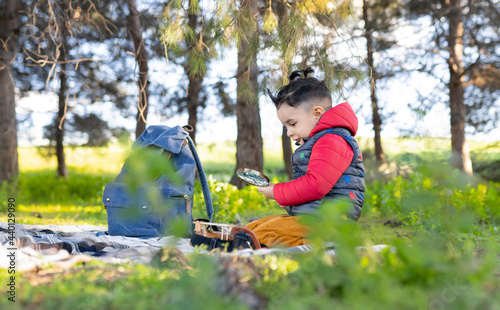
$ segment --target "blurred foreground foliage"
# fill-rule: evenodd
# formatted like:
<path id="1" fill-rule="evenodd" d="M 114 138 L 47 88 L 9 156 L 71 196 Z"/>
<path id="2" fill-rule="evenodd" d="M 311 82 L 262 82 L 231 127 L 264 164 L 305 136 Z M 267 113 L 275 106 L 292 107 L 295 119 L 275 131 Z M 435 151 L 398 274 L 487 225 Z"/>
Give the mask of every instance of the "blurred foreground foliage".
<path id="1" fill-rule="evenodd" d="M 269 297 L 268 303 L 277 309 L 381 309 L 493 309 L 500 303 L 500 286 L 498 232 L 478 229 L 471 224 L 465 226 L 460 218 L 469 216 L 458 211 L 452 219 L 444 220 L 449 214 L 443 209 L 437 210 L 433 221 L 434 225 L 422 225 L 415 229 L 411 244 L 400 238 L 394 240 L 388 247 L 379 252 L 374 251 L 370 240 L 360 239 L 360 226 L 350 221 L 342 220 L 342 205 L 332 205 L 331 208 L 323 208 L 319 215 L 320 223 L 317 218 L 305 221 L 311 227 L 311 241 L 316 246 L 312 252 L 296 257 L 299 267 L 295 272 L 275 277 L 258 285 L 259 291 Z M 335 245 L 335 256 L 326 255 L 320 246 L 326 241 L 332 241 Z M 476 231 L 481 233 L 461 234 L 468 231 Z"/>
<path id="2" fill-rule="evenodd" d="M 344 309 L 468 309 L 495 309 L 500 302 L 499 233 L 495 226 L 479 224 L 471 218 L 471 213 L 458 208 L 451 214 L 447 208 L 439 208 L 416 223 L 406 221 L 412 228 L 412 238 L 392 238 L 385 248 L 378 251 L 363 226 L 342 217 L 348 205 L 344 202 L 324 206 L 315 218 L 303 218 L 303 223 L 309 226 L 312 252 L 296 254 L 284 253 L 249 258 L 204 254 L 197 251 L 187 256 L 168 246 L 149 265 L 137 264 L 116 265 L 93 262 L 79 265 L 63 272 L 53 269 L 32 271 L 18 275 L 18 301 L 12 306 L 5 298 L 0 301 L 0 305 L 13 309 L 36 308 L 109 309 L 188 309 L 229 307 L 233 309 Z M 324 243 L 334 243 L 334 250 L 324 251 Z M 0 272 L 0 281 L 7 283 L 8 273 Z"/>

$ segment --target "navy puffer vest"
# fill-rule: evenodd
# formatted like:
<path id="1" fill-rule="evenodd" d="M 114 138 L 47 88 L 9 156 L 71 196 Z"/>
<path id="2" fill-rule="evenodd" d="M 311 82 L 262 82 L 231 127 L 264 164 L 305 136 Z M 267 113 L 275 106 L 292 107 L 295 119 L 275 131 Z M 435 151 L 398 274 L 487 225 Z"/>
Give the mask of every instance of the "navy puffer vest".
<path id="1" fill-rule="evenodd" d="M 356 140 L 346 128 L 336 127 L 319 132 L 309 139 L 293 153 L 292 159 L 294 174 L 293 178 L 294 180 L 306 174 L 313 146 L 318 140 L 326 134 L 335 134 L 339 135 L 345 139 L 353 149 L 354 153 L 353 159 L 350 165 L 327 195 L 324 198 L 298 205 L 286 207 L 287 212 L 291 215 L 309 214 L 314 213 L 325 199 L 332 199 L 346 198 L 352 202 L 352 208 L 348 216 L 356 221 L 359 218 L 363 204 L 365 187 L 364 176 L 364 167 L 360 148 Z"/>

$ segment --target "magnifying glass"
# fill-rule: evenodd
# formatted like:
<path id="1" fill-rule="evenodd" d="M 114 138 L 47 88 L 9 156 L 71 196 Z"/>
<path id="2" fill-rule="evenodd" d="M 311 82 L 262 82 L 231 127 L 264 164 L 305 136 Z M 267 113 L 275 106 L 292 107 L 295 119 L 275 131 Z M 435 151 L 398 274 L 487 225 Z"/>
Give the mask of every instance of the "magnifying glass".
<path id="1" fill-rule="evenodd" d="M 246 168 L 241 168 L 236 171 L 236 173 L 237 177 L 246 183 L 252 185 L 259 187 L 266 187 L 268 186 L 270 181 L 268 177 L 260 172 L 252 169 Z"/>

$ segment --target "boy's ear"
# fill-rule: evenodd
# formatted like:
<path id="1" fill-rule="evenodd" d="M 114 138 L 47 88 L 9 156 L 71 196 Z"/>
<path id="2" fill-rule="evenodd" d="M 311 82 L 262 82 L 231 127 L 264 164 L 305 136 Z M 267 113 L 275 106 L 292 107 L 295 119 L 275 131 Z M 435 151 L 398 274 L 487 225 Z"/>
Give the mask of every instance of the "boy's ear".
<path id="1" fill-rule="evenodd" d="M 318 116 L 318 117 L 325 113 L 325 111 L 323 107 L 319 106 L 315 106 L 313 109 L 313 114 L 314 116 Z"/>

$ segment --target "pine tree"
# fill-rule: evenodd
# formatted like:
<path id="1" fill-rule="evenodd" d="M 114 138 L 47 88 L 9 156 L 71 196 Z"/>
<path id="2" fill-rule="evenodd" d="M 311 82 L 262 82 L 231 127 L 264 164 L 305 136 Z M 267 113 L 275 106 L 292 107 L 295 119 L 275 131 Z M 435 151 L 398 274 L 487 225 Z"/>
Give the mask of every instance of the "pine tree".
<path id="1" fill-rule="evenodd" d="M 183 67 L 188 80 L 187 93 L 178 95 L 172 99 L 171 107 L 175 104 L 179 113 L 187 109 L 188 115 L 188 124 L 194 128 L 190 136 L 196 144 L 196 138 L 199 108 L 205 108 L 206 94 L 203 84 L 204 79 L 207 73 L 209 63 L 218 56 L 216 51 L 217 47 L 225 45 L 223 23 L 227 16 L 222 16 L 220 12 L 209 12 L 202 10 L 199 1 L 190 0 L 188 1 L 168 1 L 163 16 L 164 20 L 161 32 L 161 39 L 167 50 L 167 58 Z"/>
<path id="2" fill-rule="evenodd" d="M 285 170 L 290 180 L 293 178 L 293 167 L 291 158 L 293 153 L 291 142 L 291 138 L 288 136 L 287 131 L 285 126 L 283 126 L 282 135 L 281 137 L 282 143 L 283 161 L 284 159 Z M 278 20 L 278 32 L 281 32 L 283 28 L 287 21 L 288 16 L 287 5 L 284 1 L 276 1 L 276 9 Z M 290 72 L 290 68 L 282 68 L 282 73 L 283 77 L 287 72 Z M 282 53 L 284 52 L 282 49 Z"/>
<path id="3" fill-rule="evenodd" d="M 401 5 L 398 1 L 380 0 L 363 0 L 362 13 L 362 18 L 364 22 L 364 36 L 366 40 L 367 60 L 367 64 L 369 68 L 370 90 L 371 105 L 372 111 L 372 119 L 374 134 L 374 147 L 376 164 L 379 165 L 386 162 L 386 157 L 383 150 L 381 138 L 382 123 L 381 108 L 377 94 L 377 81 L 385 76 L 378 70 L 379 65 L 375 64 L 374 53 L 380 53 L 392 47 L 396 43 L 389 39 L 391 33 L 394 29 L 398 19 L 401 17 Z M 394 74 L 392 71 L 389 75 Z M 384 58 L 387 58 L 384 54 Z"/>
<path id="4" fill-rule="evenodd" d="M 1 150 L 0 155 L 0 183 L 7 181 L 9 182 L 18 175 L 17 128 L 15 105 L 15 87 L 12 75 L 12 64 L 16 57 L 19 40 L 19 12 L 22 1 L 10 0 L 6 0 L 0 7 L 0 40 L 1 44 L 0 53 L 0 130 L 0 146 Z"/>
<path id="5" fill-rule="evenodd" d="M 487 130 L 486 124 L 491 124 L 493 129 L 500 115 L 498 97 L 500 90 L 498 81 L 500 77 L 500 68 L 497 53 L 500 43 L 498 35 L 498 11 L 492 2 L 485 0 L 469 1 L 451 0 L 447 1 L 409 0 L 405 2 L 408 8 L 408 18 L 417 21 L 421 18 L 430 18 L 434 31 L 430 47 L 422 47 L 428 50 L 427 57 L 433 60 L 429 66 L 423 66 L 420 71 L 435 73 L 436 63 L 445 62 L 448 68 L 447 80 L 443 81 L 448 91 L 448 100 L 450 112 L 452 163 L 455 167 L 469 174 L 473 173 L 470 154 L 465 135 L 467 124 L 471 125 L 477 130 Z M 443 55 L 443 59 L 439 59 L 434 55 Z"/>
<path id="6" fill-rule="evenodd" d="M 58 101 L 58 112 L 52 124 L 46 127 L 45 137 L 55 144 L 58 166 L 58 176 L 63 177 L 67 176 L 66 160 L 64 154 L 64 137 L 73 107 L 85 101 L 90 103 L 101 102 L 103 98 L 109 98 L 119 107 L 124 108 L 126 99 L 118 83 L 122 76 L 116 64 L 112 65 L 100 63 L 98 46 L 118 38 L 117 22 L 113 23 L 107 16 L 117 16 L 113 10 L 113 6 L 105 3 L 96 3 L 86 0 L 74 0 L 70 1 L 26 1 L 26 22 L 23 26 L 21 34 L 22 42 L 20 61 L 15 63 L 14 75 L 22 96 L 29 91 L 40 92 L 53 90 L 57 87 Z M 113 81 L 111 76 L 104 74 L 101 70 L 109 72 L 113 70 L 119 78 Z M 78 125 L 80 130 L 86 118 L 82 116 Z"/>
<path id="7" fill-rule="evenodd" d="M 259 45 L 258 12 L 259 4 L 257 0 L 242 0 L 237 15 L 236 21 L 238 29 L 237 45 L 238 49 L 237 90 L 236 110 L 237 116 L 236 164 L 236 170 L 243 167 L 262 171 L 264 162 L 263 157 L 263 141 L 261 133 L 261 121 L 258 97 L 259 93 L 259 87 L 258 82 L 259 70 L 257 64 L 257 56 Z M 234 174 L 231 183 L 239 188 L 243 187 L 244 183 Z"/>
<path id="8" fill-rule="evenodd" d="M 138 85 L 139 91 L 138 110 L 136 120 L 136 130 L 135 135 L 137 139 L 145 130 L 147 119 L 149 100 L 149 79 L 148 56 L 146 50 L 145 42 L 142 35 L 142 31 L 136 1 L 134 0 L 127 0 L 129 12 L 128 17 L 128 23 L 127 23 L 129 31 L 134 47 L 134 55 L 138 65 L 139 70 Z"/>
<path id="9" fill-rule="evenodd" d="M 76 63 L 76 60 L 72 61 L 70 56 L 72 45 L 68 42 L 73 35 L 73 24 L 75 21 L 75 12 L 73 6 L 65 2 L 39 1 L 33 1 L 27 3 L 26 9 L 27 21 L 23 35 L 28 43 L 24 46 L 23 50 L 32 64 L 47 68 L 46 77 L 46 87 L 52 79 L 54 83 L 58 82 L 58 112 L 53 122 L 55 147 L 57 160 L 57 176 L 64 178 L 68 176 L 64 148 L 64 136 L 66 119 L 66 115 L 68 108 L 69 97 L 68 74 L 71 62 Z M 32 49 L 29 44 L 38 47 Z"/>
<path id="10" fill-rule="evenodd" d="M 68 43 L 68 37 L 69 33 L 67 25 L 68 15 L 66 15 L 68 9 L 65 3 L 61 3 L 60 9 L 59 18 L 55 21 L 59 29 L 59 33 L 55 29 L 56 36 L 58 39 L 56 42 L 56 61 L 59 62 L 59 80 L 58 105 L 58 112 L 56 122 L 57 128 L 55 137 L 56 143 L 57 171 L 57 176 L 65 178 L 68 176 L 68 172 L 66 164 L 64 149 L 64 142 L 65 120 L 68 101 L 68 82 L 66 73 L 68 69 L 68 58 L 67 56 L 70 52 L 70 47 Z"/>

